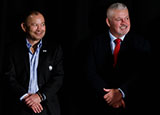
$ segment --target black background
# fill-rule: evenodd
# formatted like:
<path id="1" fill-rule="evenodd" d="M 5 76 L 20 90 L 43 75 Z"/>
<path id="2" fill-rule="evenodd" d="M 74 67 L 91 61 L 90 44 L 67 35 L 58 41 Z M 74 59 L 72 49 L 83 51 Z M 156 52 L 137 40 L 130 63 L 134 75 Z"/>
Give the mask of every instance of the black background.
<path id="1" fill-rule="evenodd" d="M 84 75 L 83 68 L 84 59 L 86 52 L 86 47 L 89 40 L 94 36 L 106 31 L 107 27 L 105 21 L 106 13 L 106 9 L 109 4 L 113 2 L 124 2 L 128 7 L 130 12 L 131 24 L 131 29 L 133 29 L 138 33 L 142 35 L 151 42 L 153 50 L 153 57 L 158 55 L 155 49 L 160 38 L 158 36 L 159 29 L 160 23 L 159 19 L 160 15 L 159 5 L 157 0 L 72 0 L 74 1 L 68 0 L 13 0 L 1 0 L 0 7 L 0 78 L 4 77 L 3 76 L 4 58 L 6 52 L 5 47 L 11 42 L 20 39 L 24 39 L 19 37 L 22 33 L 20 26 L 21 21 L 21 17 L 26 10 L 35 9 L 42 11 L 45 15 L 47 28 L 47 32 L 46 36 L 52 43 L 55 40 L 61 42 L 64 51 L 65 61 L 65 79 L 64 86 L 62 89 L 62 93 L 60 97 L 62 105 L 62 113 L 64 114 L 75 115 L 84 113 L 84 111 L 90 113 L 90 96 L 88 92 L 87 86 Z M 3 98 L 3 94 L 5 89 L 3 86 L 4 82 L 0 82 L 1 89 L 0 108 L 0 112 L 2 112 L 5 101 Z"/>

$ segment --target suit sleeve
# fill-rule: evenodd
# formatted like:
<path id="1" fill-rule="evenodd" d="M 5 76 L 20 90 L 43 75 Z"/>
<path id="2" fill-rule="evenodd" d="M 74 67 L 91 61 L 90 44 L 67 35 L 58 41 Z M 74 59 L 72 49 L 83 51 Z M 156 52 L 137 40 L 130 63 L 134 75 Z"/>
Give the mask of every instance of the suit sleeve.
<path id="1" fill-rule="evenodd" d="M 63 52 L 61 46 L 58 46 L 56 49 L 55 54 L 53 58 L 54 62 L 53 70 L 50 76 L 48 82 L 38 91 L 41 93 L 45 95 L 47 97 L 45 98 L 49 100 L 53 98 L 53 96 L 55 96 L 60 89 L 62 85 L 63 81 L 64 73 L 64 68 L 63 63 L 64 65 L 63 60 L 64 62 Z"/>
<path id="2" fill-rule="evenodd" d="M 8 89 L 8 94 L 12 96 L 14 95 L 17 99 L 21 99 L 19 98 L 26 93 L 27 93 L 27 91 L 17 80 L 16 70 L 15 65 L 16 67 L 14 59 L 14 51 L 10 50 L 6 57 L 5 62 L 6 62 L 5 65 L 6 63 L 5 67 L 4 80 L 6 82 L 5 86 L 6 84 L 6 90 L 8 87 L 9 91 Z M 22 75 L 21 77 L 23 77 Z"/>
<path id="3" fill-rule="evenodd" d="M 96 90 L 97 95 L 100 95 L 100 97 L 103 97 L 105 93 L 103 90 L 103 88 L 106 88 L 107 86 L 107 85 L 100 75 L 99 73 L 98 75 L 96 64 L 96 57 L 97 53 L 96 55 L 97 48 L 95 51 L 95 45 L 93 41 L 89 46 L 88 51 L 87 59 L 86 64 L 86 70 L 87 80 L 91 87 Z"/>
<path id="4" fill-rule="evenodd" d="M 137 40 L 137 42 L 138 42 L 136 46 L 137 46 L 136 50 L 134 51 L 137 52 L 133 55 L 135 60 L 132 61 L 132 71 L 131 69 L 129 76 L 130 74 L 129 78 L 131 78 L 120 87 L 125 94 L 126 96 L 126 98 L 131 97 L 136 94 L 137 98 L 138 97 L 143 93 L 147 93 L 142 91 L 147 91 L 144 89 L 148 89 L 146 87 L 148 84 L 148 77 L 150 74 L 151 58 L 151 50 L 150 46 L 149 41 L 143 39 L 140 41 Z"/>

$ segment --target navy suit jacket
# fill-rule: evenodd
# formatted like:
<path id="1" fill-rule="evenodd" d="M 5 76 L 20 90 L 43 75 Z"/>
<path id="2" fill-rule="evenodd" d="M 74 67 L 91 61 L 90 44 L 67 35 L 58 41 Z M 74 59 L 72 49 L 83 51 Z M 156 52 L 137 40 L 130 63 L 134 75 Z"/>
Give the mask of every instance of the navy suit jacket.
<path id="1" fill-rule="evenodd" d="M 148 41 L 140 36 L 137 35 L 129 32 L 121 43 L 120 51 L 119 52 L 117 64 L 115 68 L 113 68 L 113 55 L 111 51 L 110 42 L 110 38 L 108 33 L 103 34 L 97 37 L 91 41 L 88 52 L 86 70 L 88 82 L 95 92 L 95 96 L 96 96 L 100 104 L 99 107 L 104 108 L 104 112 L 106 110 L 107 113 L 107 103 L 104 101 L 103 96 L 107 93 L 103 91 L 103 88 L 121 88 L 125 95 L 124 99 L 127 107 L 134 104 L 131 102 L 136 100 L 134 99 L 137 97 L 139 98 L 142 92 L 138 90 L 140 89 L 141 90 L 146 81 L 144 79 L 145 76 L 148 68 L 150 64 L 149 62 L 150 52 L 150 46 Z"/>
<path id="2" fill-rule="evenodd" d="M 39 92 L 43 93 L 46 95 L 46 99 L 42 104 L 42 105 L 45 110 L 50 115 L 60 115 L 60 107 L 58 99 L 57 94 L 61 87 L 62 86 L 64 73 L 63 68 L 63 54 L 61 46 L 57 43 L 53 42 L 54 43 L 48 44 L 47 44 L 44 39 L 42 42 L 42 46 L 40 50 L 39 60 L 37 73 L 38 79 Z M 8 103 L 12 105 L 9 109 L 11 113 L 15 112 L 16 115 L 32 115 L 32 113 L 30 109 L 19 100 L 21 96 L 27 93 L 28 89 L 30 74 L 29 60 L 28 49 L 26 46 L 25 38 L 22 42 L 17 42 L 10 46 L 7 57 L 6 62 L 7 60 L 6 67 L 5 75 L 5 79 L 7 82 L 7 86 L 9 90 L 5 92 L 7 92 L 9 97 L 8 96 L 8 100 L 11 102 Z"/>

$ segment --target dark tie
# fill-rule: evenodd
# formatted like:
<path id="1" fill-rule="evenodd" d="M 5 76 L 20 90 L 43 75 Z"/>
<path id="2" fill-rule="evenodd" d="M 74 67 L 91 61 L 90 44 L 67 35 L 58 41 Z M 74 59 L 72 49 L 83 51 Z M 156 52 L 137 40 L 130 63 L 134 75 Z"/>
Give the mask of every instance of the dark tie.
<path id="1" fill-rule="evenodd" d="M 121 39 L 118 38 L 114 40 L 114 41 L 116 45 L 113 53 L 114 57 L 114 62 L 113 67 L 115 67 L 117 63 L 117 59 L 120 48 L 120 45 Z"/>

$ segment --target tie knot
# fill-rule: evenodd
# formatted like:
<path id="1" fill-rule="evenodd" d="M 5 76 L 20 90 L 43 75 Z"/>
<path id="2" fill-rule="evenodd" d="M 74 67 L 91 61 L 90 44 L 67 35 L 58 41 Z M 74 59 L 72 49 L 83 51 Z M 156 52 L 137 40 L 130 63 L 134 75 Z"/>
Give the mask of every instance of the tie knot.
<path id="1" fill-rule="evenodd" d="M 121 42 L 121 40 L 122 39 L 118 38 L 113 41 L 117 44 Z"/>

